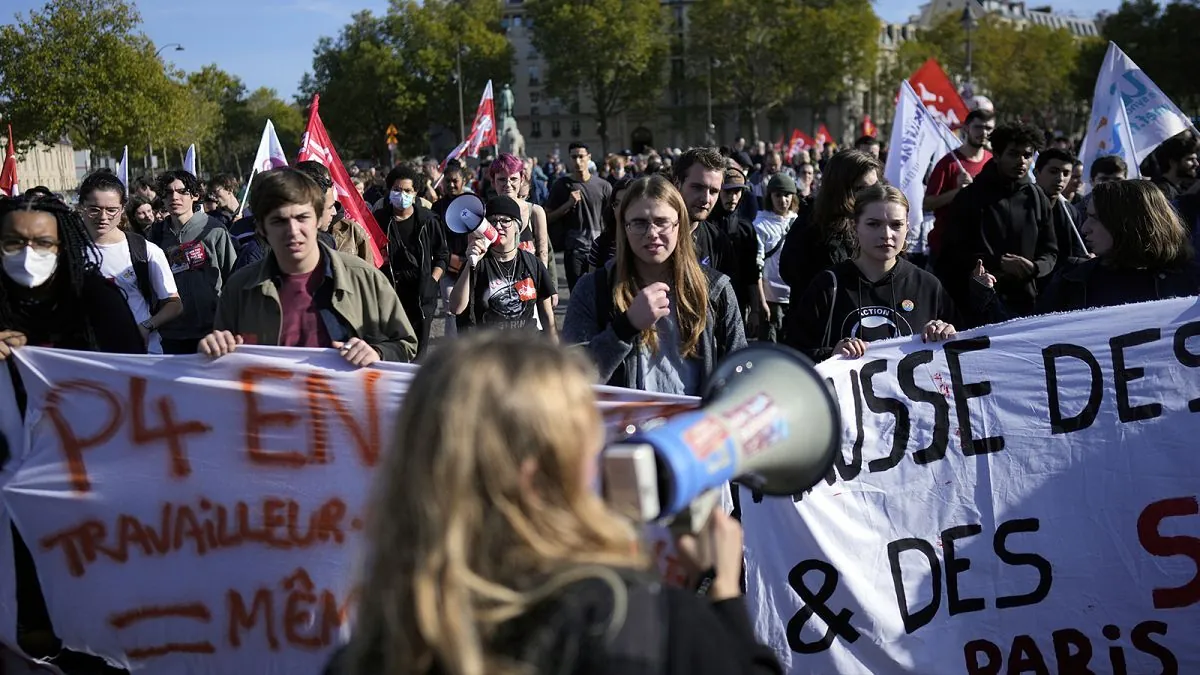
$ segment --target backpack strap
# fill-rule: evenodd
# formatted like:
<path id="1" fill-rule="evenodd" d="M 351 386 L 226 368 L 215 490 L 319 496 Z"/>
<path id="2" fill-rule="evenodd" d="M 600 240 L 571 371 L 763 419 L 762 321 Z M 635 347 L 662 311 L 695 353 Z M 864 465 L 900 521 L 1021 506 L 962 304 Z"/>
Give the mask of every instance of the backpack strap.
<path id="1" fill-rule="evenodd" d="M 130 232 L 126 234 L 127 243 L 130 253 L 132 265 L 135 272 L 138 289 L 144 299 L 152 315 L 157 311 L 158 300 L 155 296 L 150 273 L 147 239 L 139 234 Z"/>

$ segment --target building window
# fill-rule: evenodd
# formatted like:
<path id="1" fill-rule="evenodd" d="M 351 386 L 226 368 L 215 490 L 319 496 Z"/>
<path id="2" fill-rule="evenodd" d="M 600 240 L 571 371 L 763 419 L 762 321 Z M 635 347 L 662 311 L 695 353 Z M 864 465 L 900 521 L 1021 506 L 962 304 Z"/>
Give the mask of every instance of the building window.
<path id="1" fill-rule="evenodd" d="M 540 93 L 535 91 L 529 93 L 529 95 L 531 104 L 536 104 L 540 103 Z"/>
<path id="2" fill-rule="evenodd" d="M 561 130 L 560 123 L 557 119 L 551 122 L 551 136 L 556 138 L 561 136 Z"/>
<path id="3" fill-rule="evenodd" d="M 531 106 L 530 111 L 530 116 L 535 117 L 539 116 L 540 110 L 538 106 Z"/>
<path id="4" fill-rule="evenodd" d="M 568 108 L 569 113 L 574 115 L 578 115 L 580 110 L 580 105 L 578 100 L 574 100 L 569 103 Z"/>
<path id="5" fill-rule="evenodd" d="M 571 135 L 574 137 L 579 137 L 581 134 L 581 125 L 579 120 L 572 120 L 571 127 Z"/>
<path id="6" fill-rule="evenodd" d="M 541 129 L 541 125 L 540 121 L 535 120 L 531 122 L 531 136 L 535 138 L 540 138 L 542 134 Z"/>
<path id="7" fill-rule="evenodd" d="M 532 65 L 528 67 L 529 77 L 529 86 L 540 86 L 540 68 L 536 65 Z"/>

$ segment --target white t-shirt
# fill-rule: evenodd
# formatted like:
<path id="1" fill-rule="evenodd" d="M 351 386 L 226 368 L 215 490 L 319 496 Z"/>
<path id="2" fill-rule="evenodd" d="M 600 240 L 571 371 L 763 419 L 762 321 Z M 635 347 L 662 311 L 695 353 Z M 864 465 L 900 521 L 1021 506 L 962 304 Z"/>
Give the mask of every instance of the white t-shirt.
<path id="1" fill-rule="evenodd" d="M 95 244 L 100 253 L 99 265 L 103 276 L 114 281 L 124 294 L 135 320 L 140 323 L 152 317 L 151 311 L 138 287 L 137 278 L 127 240 L 112 244 Z M 157 299 L 162 300 L 177 295 L 177 286 L 164 252 L 160 247 L 151 242 L 146 241 L 148 264 L 151 278 L 151 286 Z M 161 338 L 156 330 L 150 335 L 147 353 L 162 354 Z"/>

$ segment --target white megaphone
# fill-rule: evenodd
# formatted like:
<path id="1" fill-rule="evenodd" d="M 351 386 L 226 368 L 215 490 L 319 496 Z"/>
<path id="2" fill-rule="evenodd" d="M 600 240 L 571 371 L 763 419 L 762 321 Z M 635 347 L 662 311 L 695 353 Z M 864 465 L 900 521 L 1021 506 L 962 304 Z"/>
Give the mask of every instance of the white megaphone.
<path id="1" fill-rule="evenodd" d="M 497 241 L 499 235 L 496 229 L 485 218 L 485 207 L 481 199 L 473 194 L 468 193 L 459 196 L 451 202 L 447 209 L 445 218 L 447 226 L 454 232 L 461 234 L 472 234 L 487 241 L 489 247 Z M 468 257 L 473 268 L 479 261 L 480 255 L 473 254 Z"/>
<path id="2" fill-rule="evenodd" d="M 638 431 L 604 451 L 602 459 L 605 499 L 614 509 L 642 523 L 671 518 L 673 527 L 697 531 L 711 510 L 723 483 L 732 480 L 768 496 L 798 495 L 812 487 L 828 473 L 842 438 L 839 408 L 826 383 L 808 358 L 789 348 L 767 343 L 758 343 L 731 354 L 718 365 L 708 382 L 700 409 L 677 415 L 658 425 Z"/>

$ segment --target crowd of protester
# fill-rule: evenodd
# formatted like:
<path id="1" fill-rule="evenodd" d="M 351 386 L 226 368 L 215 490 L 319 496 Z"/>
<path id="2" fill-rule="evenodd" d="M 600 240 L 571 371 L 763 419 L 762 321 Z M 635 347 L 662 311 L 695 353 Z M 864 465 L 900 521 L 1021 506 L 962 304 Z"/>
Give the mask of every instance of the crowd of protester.
<path id="1" fill-rule="evenodd" d="M 478 165 L 424 160 L 350 171 L 383 236 L 378 266 L 367 228 L 349 218 L 326 167 L 312 161 L 259 174 L 248 188 L 226 173 L 202 181 L 184 170 L 135 179 L 128 189 L 110 171 L 94 171 L 83 180 L 72 205 L 41 187 L 0 201 L 0 361 L 26 345 L 117 353 L 225 355 L 243 344 L 330 348 L 352 365 L 419 360 L 426 365 L 409 395 L 426 407 L 406 407 L 400 428 L 419 435 L 437 427 L 460 429 L 488 416 L 433 401 L 463 385 L 463 354 L 488 367 L 488 402 L 520 397 L 509 423 L 390 458 L 386 471 L 411 477 L 408 487 L 380 496 L 382 506 L 434 499 L 441 488 L 421 479 L 443 463 L 464 462 L 469 439 L 511 437 L 511 429 L 539 429 L 538 416 L 577 415 L 575 440 L 596 432 L 587 381 L 670 394 L 697 395 L 721 358 L 755 339 L 789 345 L 816 359 L 863 356 L 875 340 L 911 336 L 928 341 L 952 339 L 956 331 L 1016 317 L 1197 294 L 1200 285 L 1193 253 L 1200 226 L 1197 138 L 1185 133 L 1164 143 L 1141 170 L 1154 180 L 1127 180 L 1128 167 L 1112 155 L 1082 167 L 1067 141 L 1020 122 L 998 124 L 993 113 L 977 109 L 963 123 L 964 144 L 932 167 L 923 204 L 911 204 L 898 189 L 884 184 L 882 144 L 866 136 L 849 148 L 826 147 L 793 153 L 761 143 L 594 157 L 582 142 L 542 161 L 503 154 Z M 456 656 L 464 663 L 492 663 L 466 628 L 446 629 L 433 643 L 398 634 L 389 599 L 381 596 L 363 607 L 365 632 L 340 658 L 358 668 Z M 553 527 L 576 534 L 532 548 L 562 547 L 564 559 L 616 561 L 634 566 L 620 529 L 574 490 L 544 499 L 566 511 Z M 558 485 L 522 474 L 529 456 L 578 472 L 587 462 L 530 430 L 528 458 L 509 443 L 488 456 L 500 494 L 525 484 Z M 20 621 L 28 652 L 41 656 L 57 650 L 24 544 L 17 542 Z M 714 664 L 777 670 L 755 650 L 746 626 L 729 607 L 694 622 L 724 632 L 745 654 L 688 672 L 716 672 Z M 478 195 L 499 237 L 492 243 L 447 227 L 449 203 L 466 192 Z M 370 558 L 369 575 L 385 586 L 419 559 L 379 550 Z M 726 563 L 711 595 L 719 603 L 736 598 L 740 564 Z M 397 614 L 414 623 L 437 608 L 423 595 Z M 506 330 L 508 338 L 455 345 L 460 333 Z M 534 335 L 582 347 L 574 357 L 527 338 Z M 498 546 L 460 555 L 500 561 L 506 553 Z M 908 224 L 913 208 L 931 214 L 918 232 Z M 677 597 L 664 611 L 681 615 L 694 609 Z M 510 527 L 525 532 L 545 526 L 538 517 Z M 443 345 L 434 349 L 433 324 L 444 319 Z M 679 663 L 694 663 L 707 637 L 694 636 L 694 655 Z M 722 522 L 726 550 L 737 526 Z M 495 542 L 520 538 L 514 532 L 492 533 Z M 394 524 L 375 524 L 380 536 L 392 536 Z M 399 641 L 404 651 L 379 651 Z"/>

